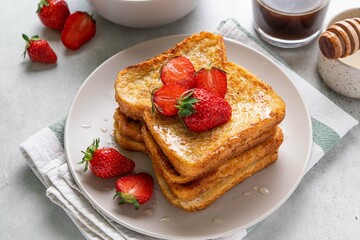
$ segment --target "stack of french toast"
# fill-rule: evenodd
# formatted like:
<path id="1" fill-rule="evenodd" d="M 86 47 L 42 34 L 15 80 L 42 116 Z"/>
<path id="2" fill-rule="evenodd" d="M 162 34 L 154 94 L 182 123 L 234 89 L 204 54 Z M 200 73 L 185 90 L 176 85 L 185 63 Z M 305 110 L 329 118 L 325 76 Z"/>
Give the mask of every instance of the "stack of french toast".
<path id="1" fill-rule="evenodd" d="M 279 125 L 285 116 L 285 103 L 268 84 L 262 81 L 241 66 L 227 60 L 225 45 L 222 36 L 207 32 L 202 32 L 188 37 L 167 51 L 153 58 L 121 70 L 115 83 L 115 94 L 118 105 L 114 115 L 114 136 L 121 147 L 127 150 L 143 152 L 150 157 L 158 183 L 164 196 L 171 204 L 188 211 L 196 211 L 207 207 L 236 185 L 273 163 L 277 160 L 279 147 L 283 141 L 283 134 Z M 186 128 L 179 117 L 167 117 L 152 109 L 151 95 L 153 90 L 160 88 L 163 84 L 160 80 L 160 70 L 165 62 L 177 56 L 184 56 L 190 60 L 196 70 L 210 66 L 215 66 L 225 71 L 227 75 L 227 91 L 224 99 L 231 105 L 231 119 L 226 123 L 206 131 L 200 132 L 193 132 Z"/>

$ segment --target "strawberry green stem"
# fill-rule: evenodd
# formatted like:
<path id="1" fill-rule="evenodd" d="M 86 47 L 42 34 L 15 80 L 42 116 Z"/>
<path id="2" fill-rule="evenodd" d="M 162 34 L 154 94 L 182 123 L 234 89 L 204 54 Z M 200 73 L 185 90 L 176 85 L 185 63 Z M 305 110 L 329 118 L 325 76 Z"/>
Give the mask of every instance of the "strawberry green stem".
<path id="1" fill-rule="evenodd" d="M 119 205 L 127 203 L 133 204 L 135 209 L 138 210 L 140 207 L 140 205 L 135 196 L 131 194 L 123 192 L 116 192 L 116 193 L 113 198 L 118 197 L 120 198 L 118 203 Z"/>
<path id="2" fill-rule="evenodd" d="M 25 41 L 26 41 L 25 50 L 22 55 L 24 59 L 26 56 L 26 51 L 30 46 L 31 41 L 35 41 L 40 40 L 40 37 L 37 35 L 33 36 L 30 38 L 25 34 L 23 32 L 22 36 Z"/>
<path id="3" fill-rule="evenodd" d="M 48 1 L 49 0 L 40 0 L 39 4 L 38 2 L 38 7 L 36 13 L 39 13 L 44 6 L 48 7 L 50 5 Z"/>
<path id="4" fill-rule="evenodd" d="M 89 164 L 90 160 L 91 161 L 96 150 L 98 149 L 100 140 L 101 139 L 97 138 L 95 139 L 94 139 L 91 145 L 87 147 L 86 151 L 81 151 L 84 155 L 81 162 L 78 163 L 80 164 L 84 164 L 85 162 L 85 166 L 83 171 L 86 172 L 88 168 Z"/>
<path id="5" fill-rule="evenodd" d="M 181 96 L 178 101 L 178 105 L 174 106 L 179 109 L 178 114 L 181 117 L 187 117 L 197 112 L 196 111 L 194 108 L 194 104 L 200 101 L 199 99 L 192 97 L 194 92 L 193 88 L 189 90 L 184 92 Z"/>
<path id="6" fill-rule="evenodd" d="M 32 41 L 40 40 L 40 37 L 37 35 L 33 36 L 30 38 L 25 34 L 23 32 L 22 36 L 24 40 L 28 43 L 30 43 Z"/>

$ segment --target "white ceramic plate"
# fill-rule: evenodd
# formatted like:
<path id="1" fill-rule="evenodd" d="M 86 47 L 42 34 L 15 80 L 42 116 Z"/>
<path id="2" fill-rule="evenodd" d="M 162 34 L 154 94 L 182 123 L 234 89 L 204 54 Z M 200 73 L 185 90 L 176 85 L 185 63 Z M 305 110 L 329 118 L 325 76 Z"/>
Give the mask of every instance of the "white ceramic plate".
<path id="1" fill-rule="evenodd" d="M 98 67 L 85 81 L 78 92 L 69 111 L 65 131 L 65 147 L 70 170 L 77 183 L 90 202 L 106 215 L 120 224 L 134 230 L 150 236 L 169 239 L 208 239 L 227 235 L 239 230 L 247 228 L 260 221 L 280 207 L 296 188 L 302 178 L 309 158 L 312 141 L 311 122 L 304 103 L 298 91 L 292 82 L 283 71 L 268 58 L 256 51 L 237 42 L 229 40 L 225 41 L 229 60 L 236 62 L 249 70 L 271 85 L 284 100 L 287 106 L 286 117 L 281 125 L 285 133 L 285 139 L 279 151 L 279 158 L 277 162 L 229 191 L 211 206 L 205 210 L 194 213 L 188 213 L 169 204 L 162 195 L 157 184 L 152 199 L 137 211 L 131 205 L 124 205 L 120 206 L 113 200 L 115 179 L 106 180 L 97 178 L 89 172 L 83 173 L 83 166 L 77 164 L 82 158 L 81 150 L 85 150 L 95 137 L 100 137 L 102 146 L 115 146 L 124 154 L 136 162 L 135 172 L 144 171 L 153 174 L 150 160 L 144 154 L 124 151 L 116 145 L 112 136 L 113 126 L 112 118 L 116 104 L 114 97 L 114 84 L 118 71 L 128 66 L 150 58 L 166 50 L 182 40 L 186 35 L 176 35 L 152 40 L 130 48 L 115 55 Z M 263 194 L 254 189 L 266 188 L 270 193 Z"/>

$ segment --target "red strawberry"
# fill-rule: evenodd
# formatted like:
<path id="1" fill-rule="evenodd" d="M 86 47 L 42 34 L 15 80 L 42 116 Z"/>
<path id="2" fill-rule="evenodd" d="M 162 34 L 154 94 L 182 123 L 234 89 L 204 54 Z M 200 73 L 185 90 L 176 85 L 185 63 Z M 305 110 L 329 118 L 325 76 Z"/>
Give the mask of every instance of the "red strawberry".
<path id="1" fill-rule="evenodd" d="M 128 173 L 134 170 L 136 164 L 132 160 L 127 158 L 117 151 L 116 149 L 104 147 L 105 148 L 98 148 L 100 140 L 97 137 L 93 142 L 86 150 L 81 152 L 85 154 L 81 162 L 81 164 L 85 163 L 84 173 L 87 170 L 90 163 L 90 169 L 93 174 L 99 177 L 104 178 L 109 178 L 116 177 L 122 174 Z"/>
<path id="2" fill-rule="evenodd" d="M 130 203 L 134 205 L 135 209 L 139 209 L 140 205 L 145 203 L 151 198 L 153 191 L 154 182 L 152 176 L 146 173 L 142 172 L 141 173 L 124 176 L 118 179 L 116 183 L 116 193 L 114 199 L 117 195 L 120 199 L 119 204 Z"/>
<path id="3" fill-rule="evenodd" d="M 96 23 L 92 16 L 85 12 L 81 12 L 79 11 L 72 14 L 68 17 L 66 21 L 61 35 L 61 39 L 64 45 L 68 48 L 72 50 L 76 50 L 80 48 L 84 44 L 94 37 L 96 33 Z"/>
<path id="4" fill-rule="evenodd" d="M 183 93 L 187 90 L 185 87 L 172 83 L 171 84 L 165 85 L 163 86 L 159 89 L 153 92 L 152 97 L 153 111 L 155 107 L 160 113 L 161 113 L 166 116 L 173 116 L 177 115 L 179 109 L 175 107 L 177 105 L 177 101 Z"/>
<path id="5" fill-rule="evenodd" d="M 207 69 L 203 68 L 194 74 L 195 84 L 197 88 L 203 88 L 224 98 L 225 95 L 227 90 L 227 77 L 226 72 L 218 68 L 214 67 L 210 68 L 212 69 Z"/>
<path id="6" fill-rule="evenodd" d="M 162 67 L 160 71 L 160 77 L 162 82 L 166 85 L 171 83 L 175 83 L 183 86 L 187 88 L 188 89 L 194 88 L 195 87 L 195 83 L 193 75 L 194 75 L 195 71 L 194 67 L 190 61 L 186 57 L 182 56 L 177 56 L 167 61 Z"/>
<path id="7" fill-rule="evenodd" d="M 200 88 L 197 88 L 186 91 L 183 95 L 179 100 L 179 115 L 186 126 L 189 130 L 196 132 L 202 132 L 223 124 L 229 121 L 231 117 L 231 107 L 226 100 L 222 98 L 217 95 Z"/>
<path id="8" fill-rule="evenodd" d="M 29 39 L 27 35 L 23 34 L 22 35 L 22 36 L 26 42 L 26 45 L 25 50 L 23 55 L 25 59 L 26 53 L 27 52 L 31 60 L 35 62 L 48 63 L 52 64 L 57 62 L 57 56 L 46 40 L 41 39 L 37 36 L 34 36 Z"/>
<path id="9" fill-rule="evenodd" d="M 37 11 L 35 12 L 39 15 L 40 20 L 44 25 L 53 29 L 61 31 L 63 28 L 66 20 L 70 13 L 67 3 L 63 0 L 40 0 Z"/>

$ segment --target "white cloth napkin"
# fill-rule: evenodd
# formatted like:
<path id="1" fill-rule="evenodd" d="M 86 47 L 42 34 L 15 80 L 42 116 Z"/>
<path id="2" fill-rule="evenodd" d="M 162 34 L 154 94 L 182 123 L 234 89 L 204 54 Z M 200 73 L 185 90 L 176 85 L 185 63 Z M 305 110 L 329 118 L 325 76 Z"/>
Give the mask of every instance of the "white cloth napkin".
<path id="1" fill-rule="evenodd" d="M 20 149 L 30 167 L 41 181 L 47 189 L 46 194 L 52 202 L 63 208 L 82 233 L 88 239 L 154 239 L 128 229 L 113 221 L 97 210 L 84 196 L 76 184 L 69 171 L 65 156 L 63 145 L 63 137 L 65 120 L 62 120 L 43 129 L 29 138 L 20 145 Z M 285 65 L 281 60 L 275 57 L 261 46 L 257 40 L 243 29 L 235 20 L 230 19 L 221 23 L 216 32 L 228 38 L 232 38 L 248 45 L 267 55 L 279 64 L 287 73 L 292 78 L 302 94 L 312 118 L 314 144 L 313 144 L 311 160 L 307 169 L 309 169 L 354 126 L 358 123 L 357 121 L 337 106 Z M 250 228 L 222 238 L 222 240 L 235 240 L 242 239 L 253 228 Z"/>

